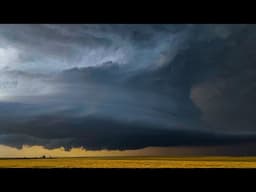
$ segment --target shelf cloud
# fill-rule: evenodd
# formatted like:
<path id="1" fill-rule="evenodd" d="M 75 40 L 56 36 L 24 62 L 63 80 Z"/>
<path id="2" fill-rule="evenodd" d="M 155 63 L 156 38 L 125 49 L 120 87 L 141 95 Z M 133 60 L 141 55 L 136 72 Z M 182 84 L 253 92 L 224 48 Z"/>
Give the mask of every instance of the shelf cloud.
<path id="1" fill-rule="evenodd" d="M 93 150 L 105 149 L 116 150 L 138 149 L 147 147 L 196 146 L 213 146 L 254 143 L 256 131 L 255 126 L 256 69 L 255 63 L 256 57 L 254 51 L 256 47 L 256 25 L 209 25 L 197 24 L 191 25 L 149 24 L 109 24 L 39 25 L 35 24 L 19 25 L 1 25 L 0 27 L 0 144 L 20 148 L 24 145 L 40 145 L 50 149 L 63 147 L 67 150 L 78 147 Z"/>

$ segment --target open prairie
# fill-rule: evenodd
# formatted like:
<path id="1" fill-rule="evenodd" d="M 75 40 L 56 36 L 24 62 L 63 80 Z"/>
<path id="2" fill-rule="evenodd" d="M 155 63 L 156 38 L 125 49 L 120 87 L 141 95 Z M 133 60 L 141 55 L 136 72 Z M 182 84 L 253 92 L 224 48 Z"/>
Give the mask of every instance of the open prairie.
<path id="1" fill-rule="evenodd" d="M 0 168 L 256 168 L 256 157 L 81 157 L 77 158 L 51 158 L 41 159 L 43 158 L 12 159 L 10 158 L 0 159 Z"/>

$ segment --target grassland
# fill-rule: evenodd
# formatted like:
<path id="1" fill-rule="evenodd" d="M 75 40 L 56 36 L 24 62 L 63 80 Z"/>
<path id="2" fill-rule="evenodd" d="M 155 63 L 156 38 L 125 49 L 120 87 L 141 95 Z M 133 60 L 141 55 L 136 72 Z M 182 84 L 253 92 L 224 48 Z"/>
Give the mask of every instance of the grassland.
<path id="1" fill-rule="evenodd" d="M 16 159 L 0 159 L 0 168 L 256 168 L 256 157 L 81 157 L 77 158 L 48 158 L 44 159 L 40 158 Z"/>

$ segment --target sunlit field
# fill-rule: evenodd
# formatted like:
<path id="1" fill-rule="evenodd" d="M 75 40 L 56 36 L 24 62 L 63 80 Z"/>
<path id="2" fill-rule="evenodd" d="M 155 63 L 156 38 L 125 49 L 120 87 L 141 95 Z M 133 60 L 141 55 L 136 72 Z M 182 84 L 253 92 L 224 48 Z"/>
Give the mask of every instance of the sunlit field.
<path id="1" fill-rule="evenodd" d="M 83 157 L 81 158 L 48 158 L 44 159 L 40 158 L 28 159 L 0 159 L 0 168 L 256 168 L 256 157 Z"/>

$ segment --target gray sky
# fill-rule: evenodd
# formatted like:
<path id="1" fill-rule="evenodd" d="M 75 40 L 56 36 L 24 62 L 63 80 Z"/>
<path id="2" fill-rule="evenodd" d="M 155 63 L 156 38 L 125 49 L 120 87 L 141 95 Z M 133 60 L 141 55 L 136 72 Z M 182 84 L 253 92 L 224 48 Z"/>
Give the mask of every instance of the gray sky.
<path id="1" fill-rule="evenodd" d="M 67 149 L 74 147 L 82 147 L 90 149 L 134 149 L 152 146 L 195 146 L 224 145 L 254 142 L 256 138 L 255 103 L 254 99 L 256 95 L 256 69 L 255 65 L 256 31 L 256 25 L 181 25 L 161 24 L 153 25 L 131 24 L 48 25 L 29 24 L 25 25 L 7 25 L 1 24 L 0 30 L 0 144 L 18 147 L 25 145 L 41 145 L 48 148 L 63 147 Z"/>

